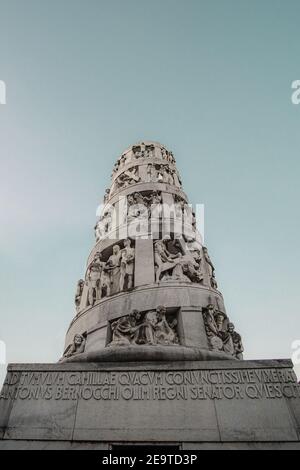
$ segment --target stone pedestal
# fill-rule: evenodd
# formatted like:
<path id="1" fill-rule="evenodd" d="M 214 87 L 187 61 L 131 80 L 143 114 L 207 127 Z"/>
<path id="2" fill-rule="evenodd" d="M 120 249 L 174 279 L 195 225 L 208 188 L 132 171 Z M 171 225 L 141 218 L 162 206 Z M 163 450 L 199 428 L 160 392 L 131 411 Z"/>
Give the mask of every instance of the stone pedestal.
<path id="1" fill-rule="evenodd" d="M 177 446 L 178 449 L 250 449 L 254 448 L 267 449 L 300 449 L 300 388 L 297 384 L 290 360 L 242 361 L 196 361 L 137 363 L 75 363 L 53 364 L 10 364 L 0 400 L 0 449 L 43 449 L 62 449 L 79 448 L 112 449 L 120 444 Z"/>

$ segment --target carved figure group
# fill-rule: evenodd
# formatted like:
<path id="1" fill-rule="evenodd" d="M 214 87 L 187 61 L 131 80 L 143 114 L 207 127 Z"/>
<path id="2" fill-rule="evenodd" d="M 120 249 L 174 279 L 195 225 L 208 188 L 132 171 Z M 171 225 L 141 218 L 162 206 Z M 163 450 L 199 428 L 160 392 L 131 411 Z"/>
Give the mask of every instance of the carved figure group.
<path id="1" fill-rule="evenodd" d="M 166 160 L 170 163 L 175 164 L 176 162 L 173 153 L 167 150 L 166 148 L 162 147 L 161 150 L 161 154 L 162 158 Z"/>
<path id="2" fill-rule="evenodd" d="M 244 350 L 241 337 L 235 330 L 233 323 L 230 323 L 225 313 L 219 311 L 210 303 L 203 312 L 204 323 L 209 344 L 211 349 L 215 351 L 222 351 L 239 359 L 243 359 L 243 352 Z"/>
<path id="3" fill-rule="evenodd" d="M 146 144 L 143 142 L 140 144 L 132 146 L 131 151 L 127 152 L 127 154 L 122 154 L 115 164 L 113 170 L 112 176 L 128 163 L 130 156 L 135 159 L 158 157 L 159 156 L 167 162 L 174 165 L 176 162 L 173 153 L 167 150 L 166 148 L 162 147 L 159 151 L 155 152 L 155 144 Z"/>
<path id="4" fill-rule="evenodd" d="M 138 167 L 136 166 L 121 173 L 115 181 L 113 188 L 113 192 L 118 189 L 125 188 L 140 181 L 140 178 L 138 174 Z"/>
<path id="5" fill-rule="evenodd" d="M 177 187 L 181 187 L 181 183 L 177 173 L 175 169 L 170 168 L 169 164 L 161 164 L 149 163 L 147 167 L 147 182 L 152 182 L 156 183 L 159 182 L 177 186 Z"/>
<path id="6" fill-rule="evenodd" d="M 155 279 L 157 283 L 161 281 L 175 280 L 187 282 L 202 282 L 203 277 L 200 271 L 200 265 L 198 259 L 190 253 L 183 244 L 178 240 L 172 241 L 167 235 L 161 240 L 154 241 Z"/>
<path id="7" fill-rule="evenodd" d="M 133 154 L 134 158 L 149 158 L 154 156 L 155 148 L 156 147 L 152 144 L 145 145 L 143 142 L 139 145 L 133 146 L 132 149 Z"/>
<path id="8" fill-rule="evenodd" d="M 148 195 L 138 192 L 128 195 L 127 200 L 127 207 L 128 205 L 127 213 L 128 219 L 141 218 L 150 218 L 151 215 L 155 217 L 160 217 L 162 208 L 161 206 L 162 198 L 161 193 L 157 191 L 153 191 L 150 195 Z"/>
<path id="9" fill-rule="evenodd" d="M 108 296 L 126 290 L 131 289 L 133 286 L 135 250 L 131 245 L 131 240 L 127 238 L 124 242 L 124 247 L 122 250 L 118 244 L 113 246 L 113 251 L 106 262 L 103 259 L 102 253 L 98 252 L 95 255 L 87 270 L 86 279 L 86 284 L 88 287 L 88 305 L 93 306 L 95 302 L 103 297 Z"/>
<path id="10" fill-rule="evenodd" d="M 164 306 L 160 306 L 154 311 L 150 311 L 143 313 L 135 309 L 131 314 L 126 315 L 111 323 L 112 341 L 107 345 L 111 347 L 129 345 L 175 345 L 179 343 L 177 331 L 177 321 L 175 317 L 170 320 L 166 318 L 167 311 Z"/>

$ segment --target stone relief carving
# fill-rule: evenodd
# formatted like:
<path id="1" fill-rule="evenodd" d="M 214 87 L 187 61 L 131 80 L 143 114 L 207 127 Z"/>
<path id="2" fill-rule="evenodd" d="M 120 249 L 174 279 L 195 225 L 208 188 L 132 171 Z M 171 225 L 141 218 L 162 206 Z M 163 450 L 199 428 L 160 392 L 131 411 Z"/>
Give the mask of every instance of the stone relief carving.
<path id="1" fill-rule="evenodd" d="M 124 166 L 127 162 L 128 158 L 128 154 L 122 154 L 119 160 L 119 166 L 120 168 Z"/>
<path id="2" fill-rule="evenodd" d="M 137 166 L 122 172 L 119 176 L 115 181 L 114 188 L 114 190 L 125 188 L 133 184 L 140 182 L 140 178 L 138 175 L 138 168 Z"/>
<path id="3" fill-rule="evenodd" d="M 150 195 L 148 195 L 138 192 L 128 195 L 127 200 L 127 205 L 128 209 L 127 211 L 127 215 L 129 219 L 140 218 L 150 218 L 151 215 L 158 217 L 160 217 L 162 209 L 161 202 L 162 204 L 162 198 L 161 193 L 157 191 L 153 191 Z"/>
<path id="4" fill-rule="evenodd" d="M 122 154 L 120 158 L 115 162 L 112 173 L 112 177 L 123 167 L 127 164 L 130 159 L 137 159 L 146 158 L 159 157 L 159 156 L 169 164 L 175 165 L 176 163 L 173 153 L 169 151 L 164 147 L 155 149 L 155 144 L 146 144 L 143 142 L 140 144 L 132 146 L 131 151 L 127 152 L 127 154 Z M 165 174 L 164 179 L 170 181 L 169 185 L 170 184 L 177 184 L 180 179 L 179 175 L 176 169 L 171 169 L 173 170 L 169 170 L 171 174 Z M 148 181 L 156 181 L 157 175 L 156 170 L 149 179 L 148 177 Z M 175 180 L 174 176 L 176 173 L 177 181 Z M 163 170 L 161 168 L 160 172 Z"/>
<path id="5" fill-rule="evenodd" d="M 102 253 L 97 252 L 93 260 L 90 264 L 87 270 L 86 279 L 86 284 L 88 287 L 88 305 L 93 306 L 96 301 L 100 299 L 102 295 L 103 279 L 103 271 L 106 265 L 106 264 L 102 259 Z"/>
<path id="6" fill-rule="evenodd" d="M 124 242 L 124 249 L 120 248 L 119 244 L 113 245 L 113 252 L 105 262 L 102 253 L 98 252 L 95 255 L 87 270 L 86 277 L 86 284 L 88 288 L 88 299 L 87 297 L 88 306 L 93 306 L 97 300 L 118 293 L 122 291 L 131 289 L 133 286 L 134 270 L 135 250 L 131 245 L 131 240 L 127 238 Z"/>
<path id="7" fill-rule="evenodd" d="M 173 169 L 167 164 L 161 164 L 149 163 L 147 167 L 147 182 L 155 182 L 153 183 L 159 182 L 177 186 L 178 187 L 180 187 L 179 181 L 177 177 L 176 171 Z"/>
<path id="8" fill-rule="evenodd" d="M 137 310 L 116 320 L 111 323 L 112 339 L 108 346 L 111 347 L 131 345 L 175 345 L 179 343 L 177 331 L 177 321 L 174 315 L 172 319 L 167 318 L 167 309 L 163 306 L 159 306 L 155 311 L 151 310 L 143 313 Z"/>
<path id="9" fill-rule="evenodd" d="M 66 358 L 72 357 L 79 354 L 84 353 L 86 341 L 84 336 L 80 334 L 75 334 L 73 341 L 73 342 L 67 349 L 64 354 L 62 359 L 59 361 L 61 361 Z"/>
<path id="10" fill-rule="evenodd" d="M 127 289 L 131 289 L 133 286 L 134 264 L 135 256 L 135 249 L 131 245 L 131 240 L 127 238 L 124 242 L 124 247 L 122 251 L 121 259 L 120 280 L 120 291 L 123 291 L 125 286 L 125 282 L 127 282 Z"/>
<path id="11" fill-rule="evenodd" d="M 75 304 L 78 311 L 81 302 L 82 292 L 83 294 L 84 280 L 82 279 L 80 279 L 77 284 L 77 286 L 75 296 Z"/>
<path id="12" fill-rule="evenodd" d="M 113 246 L 113 252 L 111 256 L 109 257 L 105 267 L 110 279 L 110 294 L 115 294 L 119 292 L 120 292 L 120 286 L 121 264 L 121 259 L 122 255 L 120 247 L 117 243 L 116 245 Z"/>
<path id="13" fill-rule="evenodd" d="M 154 242 L 155 281 L 157 282 L 177 280 L 180 281 L 201 283 L 203 280 L 203 276 L 200 270 L 200 265 L 199 260 L 195 254 L 193 254 L 187 250 L 183 243 L 178 240 L 173 241 L 167 236 L 162 239 Z"/>
<path id="14" fill-rule="evenodd" d="M 235 331 L 235 327 L 233 323 L 228 323 L 227 330 L 224 334 L 223 340 L 224 348 L 224 352 L 226 352 L 234 356 L 238 359 L 243 359 L 243 352 L 244 350 L 241 337 L 240 334 Z"/>
<path id="15" fill-rule="evenodd" d="M 203 312 L 203 315 L 206 332 L 210 348 L 215 351 L 224 352 L 237 358 L 238 359 L 243 359 L 243 348 L 241 336 L 235 331 L 233 324 L 229 322 L 227 317 L 224 313 L 219 311 L 210 303 Z"/>
<path id="16" fill-rule="evenodd" d="M 177 195 L 174 195 L 174 199 L 175 215 L 177 218 L 182 219 L 186 216 L 186 210 L 187 204 L 185 200 L 181 197 Z"/>
<path id="17" fill-rule="evenodd" d="M 147 182 L 155 182 L 157 177 L 157 172 L 154 164 L 150 163 L 147 166 Z"/>
<path id="18" fill-rule="evenodd" d="M 135 343 L 134 338 L 138 329 L 136 322 L 136 311 L 133 311 L 130 315 L 126 315 L 115 321 L 111 323 L 112 341 L 107 345 L 112 347 L 119 346 L 134 344 Z"/>
<path id="19" fill-rule="evenodd" d="M 154 156 L 155 146 L 152 144 L 147 144 L 147 145 L 142 142 L 140 145 L 137 145 L 132 147 L 132 151 L 134 158 L 149 158 Z"/>
<path id="20" fill-rule="evenodd" d="M 112 215 L 111 211 L 106 211 L 99 219 L 97 223 L 94 228 L 96 240 L 97 242 L 104 237 L 111 231 L 112 227 Z"/>
<path id="21" fill-rule="evenodd" d="M 157 313 L 157 322 L 155 325 L 155 336 L 157 343 L 162 344 L 178 344 L 179 340 L 177 330 L 177 320 L 175 317 L 171 320 L 167 320 L 166 315 L 167 311 L 165 306 L 159 306 L 156 311 Z"/>
<path id="22" fill-rule="evenodd" d="M 202 249 L 201 270 L 203 273 L 206 280 L 206 284 L 211 287 L 215 289 L 217 289 L 218 286 L 215 277 L 215 269 L 213 264 L 209 256 L 208 251 L 206 247 L 203 247 Z"/>
<path id="23" fill-rule="evenodd" d="M 161 150 L 161 154 L 162 158 L 166 160 L 170 163 L 175 164 L 176 162 L 173 153 L 167 150 L 166 148 L 162 147 Z"/>
<path id="24" fill-rule="evenodd" d="M 181 220 L 184 224 L 188 224 L 193 227 L 193 228 L 195 232 L 195 215 L 192 209 L 182 197 L 177 195 L 174 195 L 174 211 L 176 219 L 177 219 Z"/>
<path id="25" fill-rule="evenodd" d="M 106 189 L 105 192 L 103 199 L 104 204 L 106 204 L 109 198 L 110 193 L 110 189 Z"/>

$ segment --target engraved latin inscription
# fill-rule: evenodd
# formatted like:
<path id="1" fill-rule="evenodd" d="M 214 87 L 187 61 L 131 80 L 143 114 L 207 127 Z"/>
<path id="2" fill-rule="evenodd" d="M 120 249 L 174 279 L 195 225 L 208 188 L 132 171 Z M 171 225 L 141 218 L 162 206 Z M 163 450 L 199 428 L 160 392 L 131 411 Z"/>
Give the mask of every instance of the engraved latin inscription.
<path id="1" fill-rule="evenodd" d="M 242 369 L 238 370 L 220 370 L 158 371 L 127 371 L 75 372 L 32 372 L 12 373 L 8 374 L 0 396 L 0 399 L 41 400 L 175 400 L 268 399 L 293 398 L 300 397 L 300 390 L 293 371 L 288 369 Z"/>

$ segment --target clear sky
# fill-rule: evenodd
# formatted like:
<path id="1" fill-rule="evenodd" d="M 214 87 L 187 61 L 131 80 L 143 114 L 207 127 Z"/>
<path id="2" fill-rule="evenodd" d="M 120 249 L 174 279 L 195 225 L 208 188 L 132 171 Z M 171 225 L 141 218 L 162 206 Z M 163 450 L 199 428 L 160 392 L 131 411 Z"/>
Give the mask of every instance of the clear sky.
<path id="1" fill-rule="evenodd" d="M 216 276 L 230 317 L 243 337 L 246 359 L 292 357 L 291 342 L 300 338 L 299 288 L 299 189 L 300 107 L 291 103 L 291 82 L 300 78 L 299 40 L 300 1 L 267 0 L 80 0 L 0 0 L 0 77 L 7 85 L 7 105 L 0 105 L 0 257 L 0 339 L 7 344 L 7 362 L 54 362 L 62 355 L 65 332 L 74 314 L 74 293 L 77 281 L 83 274 L 86 260 L 94 241 L 93 231 L 96 209 L 110 180 L 111 170 L 116 159 L 125 148 L 139 140 L 153 140 L 161 142 L 174 152 L 185 189 L 193 203 L 205 203 L 205 241 L 216 268 Z M 4 378 L 5 366 L 0 366 L 0 383 Z"/>

